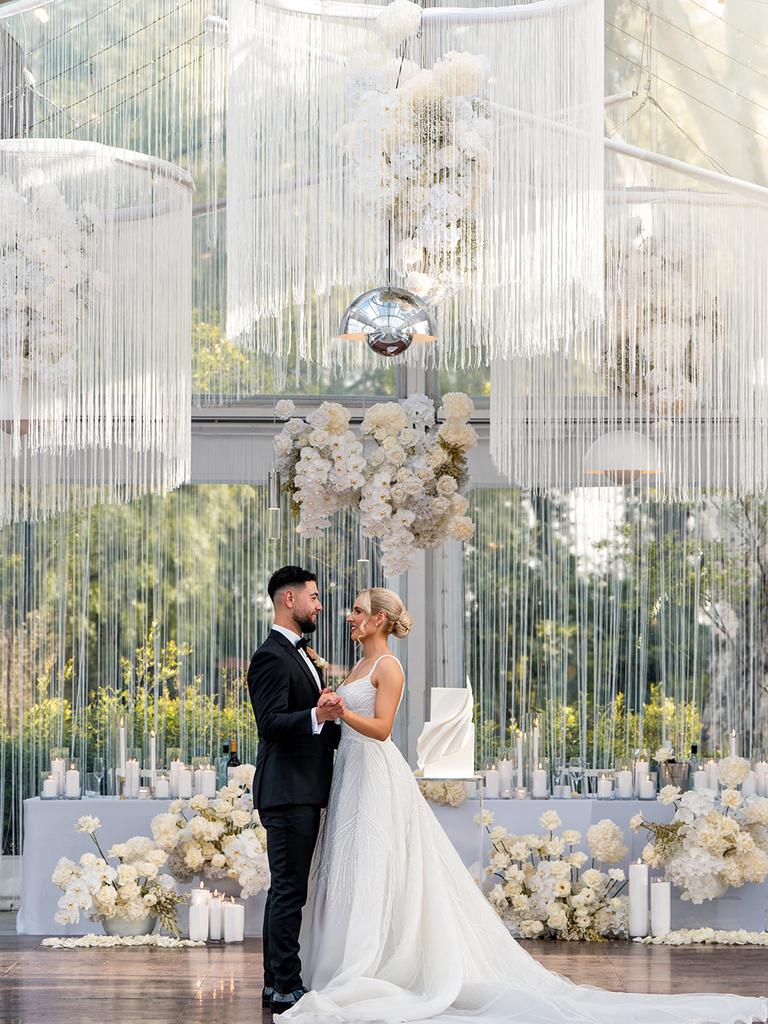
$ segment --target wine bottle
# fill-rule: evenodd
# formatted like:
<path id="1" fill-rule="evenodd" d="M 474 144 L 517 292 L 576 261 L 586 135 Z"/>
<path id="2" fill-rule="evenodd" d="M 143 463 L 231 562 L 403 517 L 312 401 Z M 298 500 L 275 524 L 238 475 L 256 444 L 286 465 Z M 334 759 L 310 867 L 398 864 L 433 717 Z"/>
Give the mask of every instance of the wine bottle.
<path id="1" fill-rule="evenodd" d="M 241 763 L 237 753 L 237 749 L 238 745 L 237 740 L 231 740 L 229 746 L 229 757 L 227 763 L 227 780 L 230 780 L 235 769 L 239 767 Z"/>

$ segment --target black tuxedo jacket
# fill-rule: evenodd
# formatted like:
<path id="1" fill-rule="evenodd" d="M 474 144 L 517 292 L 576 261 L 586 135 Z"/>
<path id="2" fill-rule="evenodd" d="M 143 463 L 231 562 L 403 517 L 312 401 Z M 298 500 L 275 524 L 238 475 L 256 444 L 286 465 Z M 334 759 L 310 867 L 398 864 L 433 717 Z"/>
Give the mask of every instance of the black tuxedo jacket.
<path id="1" fill-rule="evenodd" d="M 341 729 L 335 722 L 327 722 L 317 736 L 312 732 L 311 709 L 317 705 L 319 694 L 317 683 L 301 654 L 283 634 L 273 631 L 253 655 L 248 672 L 248 687 L 259 735 L 253 790 L 254 807 L 262 810 L 282 806 L 305 805 L 325 806 L 328 800 L 333 766 L 334 748 L 338 746 Z"/>

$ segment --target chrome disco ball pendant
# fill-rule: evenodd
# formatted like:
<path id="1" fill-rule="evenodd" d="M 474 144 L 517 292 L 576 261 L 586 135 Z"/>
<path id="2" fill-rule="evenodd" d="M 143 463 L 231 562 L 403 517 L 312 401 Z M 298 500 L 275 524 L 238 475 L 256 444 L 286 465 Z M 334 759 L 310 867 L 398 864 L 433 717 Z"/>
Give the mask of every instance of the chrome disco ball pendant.
<path id="1" fill-rule="evenodd" d="M 420 343 L 437 341 L 434 322 L 427 306 L 419 297 L 403 289 L 387 286 L 371 290 L 356 298 L 348 308 L 342 319 L 339 334 L 340 340 L 363 341 L 377 354 L 387 357 L 399 355 L 410 347 L 413 342 Z"/>

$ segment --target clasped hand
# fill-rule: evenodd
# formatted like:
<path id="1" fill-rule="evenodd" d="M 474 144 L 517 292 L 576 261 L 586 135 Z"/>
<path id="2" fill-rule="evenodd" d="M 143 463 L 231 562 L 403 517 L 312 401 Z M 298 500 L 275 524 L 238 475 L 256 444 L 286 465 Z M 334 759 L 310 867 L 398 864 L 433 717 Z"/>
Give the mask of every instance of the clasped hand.
<path id="1" fill-rule="evenodd" d="M 343 715 L 345 710 L 343 699 L 330 688 L 323 688 L 317 707 L 317 720 L 320 722 L 339 719 Z"/>

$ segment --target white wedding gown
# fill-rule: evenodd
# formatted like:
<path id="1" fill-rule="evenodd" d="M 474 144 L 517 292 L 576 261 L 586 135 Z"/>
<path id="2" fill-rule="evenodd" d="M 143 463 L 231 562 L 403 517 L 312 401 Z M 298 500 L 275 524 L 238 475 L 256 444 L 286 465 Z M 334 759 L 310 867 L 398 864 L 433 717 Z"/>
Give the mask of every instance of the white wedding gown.
<path id="1" fill-rule="evenodd" d="M 544 968 L 513 939 L 478 888 L 422 796 L 412 772 L 393 742 L 367 739 L 342 723 L 343 732 L 335 765 L 329 803 L 315 853 L 301 936 L 303 976 L 311 991 L 277 1020 L 299 1024 L 432 1021 L 448 1024 L 681 1024 L 685 1022 L 732 1024 L 767 1019 L 768 1003 L 760 998 L 704 994 L 674 996 L 615 993 L 574 984 Z M 346 707 L 359 714 L 373 717 L 376 693 L 369 676 L 344 685 Z"/>

